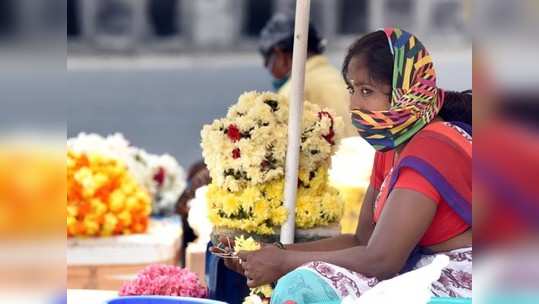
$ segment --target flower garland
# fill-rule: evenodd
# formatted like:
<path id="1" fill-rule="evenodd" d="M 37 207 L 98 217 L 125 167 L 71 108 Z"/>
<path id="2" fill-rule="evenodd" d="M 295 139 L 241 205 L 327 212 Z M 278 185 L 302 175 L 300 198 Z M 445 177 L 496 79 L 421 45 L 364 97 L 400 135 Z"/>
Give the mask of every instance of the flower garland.
<path id="1" fill-rule="evenodd" d="M 157 215 L 164 215 L 173 214 L 176 202 L 186 186 L 185 176 L 184 171 L 175 158 L 167 154 L 161 155 L 157 155 L 149 153 L 142 149 L 130 145 L 123 135 L 119 133 L 105 137 L 95 134 L 90 134 L 80 133 L 77 137 L 68 139 L 67 144 L 70 149 L 79 152 L 86 152 L 95 153 L 118 160 L 126 164 L 130 172 L 137 182 L 148 191 L 152 199 L 152 214 Z"/>
<path id="2" fill-rule="evenodd" d="M 265 234 L 273 234 L 286 219 L 287 211 L 283 204 L 284 171 L 288 126 L 288 103 L 285 97 L 271 93 L 248 92 L 240 96 L 238 102 L 230 108 L 225 118 L 215 120 L 211 125 L 206 125 L 201 132 L 203 155 L 213 181 L 208 188 L 207 197 L 210 220 L 215 226 L 242 230 L 250 233 Z M 330 110 L 322 109 L 317 105 L 305 101 L 301 138 L 297 204 L 296 211 L 296 223 L 299 228 L 309 228 L 326 225 L 339 221 L 342 214 L 342 201 L 337 191 L 329 186 L 327 173 L 331 156 L 341 136 L 342 120 L 336 117 Z"/>
<path id="3" fill-rule="evenodd" d="M 195 243 L 199 244 L 205 248 L 208 243 L 211 239 L 211 235 L 213 227 L 208 215 L 208 210 L 206 202 L 206 198 L 207 194 L 208 186 L 204 186 L 199 188 L 195 191 L 195 197 L 188 202 L 189 208 L 188 219 L 188 224 L 193 230 L 197 236 Z"/>
<path id="4" fill-rule="evenodd" d="M 273 291 L 272 285 L 267 284 L 254 288 L 252 288 L 249 295 L 244 300 L 243 304 L 256 304 L 260 303 L 269 304 Z M 235 238 L 235 243 L 234 250 L 237 254 L 241 251 L 252 251 L 259 250 L 262 246 L 251 237 L 246 238 L 242 235 Z"/>
<path id="5" fill-rule="evenodd" d="M 338 152 L 332 156 L 332 166 L 329 172 L 329 177 L 331 185 L 338 189 L 344 202 L 344 207 L 343 216 L 341 220 L 341 232 L 346 234 L 355 233 L 357 226 L 362 203 L 370 182 L 371 173 L 375 151 L 373 147 L 360 137 L 356 136 L 342 139 Z"/>
<path id="6" fill-rule="evenodd" d="M 90 153 L 79 153 L 68 149 L 67 154 L 67 233 L 68 237 L 79 236 L 105 236 L 136 233 L 142 233 L 146 231 L 148 224 L 148 218 L 151 211 L 151 200 L 147 192 L 141 188 L 130 174 L 125 165 L 117 160 Z"/>

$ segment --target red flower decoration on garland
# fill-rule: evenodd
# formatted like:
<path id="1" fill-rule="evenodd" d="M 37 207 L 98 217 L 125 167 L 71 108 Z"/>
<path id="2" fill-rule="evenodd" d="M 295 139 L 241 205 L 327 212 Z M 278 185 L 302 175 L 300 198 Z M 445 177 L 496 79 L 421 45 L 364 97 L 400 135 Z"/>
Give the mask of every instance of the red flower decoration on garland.
<path id="1" fill-rule="evenodd" d="M 323 116 L 324 116 L 328 117 L 331 121 L 329 134 L 323 135 L 322 136 L 326 141 L 332 145 L 336 144 L 335 143 L 334 138 L 335 134 L 334 129 L 334 121 L 332 116 L 328 112 L 324 111 L 318 113 L 318 116 L 321 120 Z"/>
<path id="2" fill-rule="evenodd" d="M 235 142 L 239 141 L 241 137 L 241 135 L 240 131 L 236 125 L 232 124 L 228 126 L 227 133 L 228 138 Z"/>
<path id="3" fill-rule="evenodd" d="M 159 167 L 158 172 L 153 176 L 153 180 L 157 183 L 160 188 L 163 185 L 165 177 L 165 170 L 163 167 Z"/>
<path id="4" fill-rule="evenodd" d="M 241 152 L 239 148 L 235 148 L 232 152 L 232 155 L 233 159 L 237 159 L 241 157 Z"/>

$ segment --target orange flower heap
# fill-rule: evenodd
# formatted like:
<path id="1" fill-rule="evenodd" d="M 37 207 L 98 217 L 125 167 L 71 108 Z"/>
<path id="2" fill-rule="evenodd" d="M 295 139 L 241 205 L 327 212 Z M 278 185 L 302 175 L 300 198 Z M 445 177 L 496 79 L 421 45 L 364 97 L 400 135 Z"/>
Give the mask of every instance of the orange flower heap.
<path id="1" fill-rule="evenodd" d="M 0 240 L 13 239 L 29 239 L 45 237 L 55 237 L 65 229 L 63 222 L 65 211 L 64 207 L 65 193 L 65 159 L 63 150 L 58 149 L 52 144 L 25 143 L 21 144 L 0 141 Z"/>
<path id="2" fill-rule="evenodd" d="M 149 194 L 141 187 L 137 183 L 134 178 L 130 175 L 126 166 L 117 160 L 90 153 L 79 153 L 68 149 L 67 159 L 67 236 L 105 236 L 136 233 L 142 233 L 146 231 L 148 224 L 148 218 L 151 212 L 151 202 Z"/>

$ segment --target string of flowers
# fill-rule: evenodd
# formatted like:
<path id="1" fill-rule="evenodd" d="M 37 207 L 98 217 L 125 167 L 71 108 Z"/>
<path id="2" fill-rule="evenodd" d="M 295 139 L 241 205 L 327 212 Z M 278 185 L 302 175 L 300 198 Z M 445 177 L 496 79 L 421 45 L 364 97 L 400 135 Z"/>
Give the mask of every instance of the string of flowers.
<path id="1" fill-rule="evenodd" d="M 250 289 L 250 294 L 244 300 L 243 304 L 259 304 L 261 303 L 265 304 L 269 304 L 273 292 L 273 288 L 270 284 L 266 284 L 261 286 Z M 252 251 L 259 250 L 262 246 L 251 237 L 246 238 L 242 235 L 235 238 L 234 252 L 238 253 L 241 251 Z"/>

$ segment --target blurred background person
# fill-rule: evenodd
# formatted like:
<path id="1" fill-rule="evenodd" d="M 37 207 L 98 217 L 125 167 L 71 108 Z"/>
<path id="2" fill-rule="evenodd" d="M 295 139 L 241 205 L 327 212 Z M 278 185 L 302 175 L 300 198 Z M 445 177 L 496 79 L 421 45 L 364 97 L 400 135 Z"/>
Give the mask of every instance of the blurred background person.
<path id="1" fill-rule="evenodd" d="M 339 71 L 331 65 L 328 58 L 323 55 L 326 47 L 326 42 L 320 35 L 314 25 L 310 23 L 308 33 L 307 58 L 305 72 L 305 86 L 304 99 L 321 106 L 332 109 L 343 119 L 345 126 L 345 137 L 357 135 L 352 126 L 347 109 L 348 95 L 345 84 Z M 265 67 L 271 75 L 273 89 L 278 93 L 288 97 L 291 89 L 290 75 L 292 68 L 292 60 L 294 40 L 294 17 L 286 14 L 275 14 L 261 31 L 259 43 L 259 50 L 263 58 Z"/>
<path id="2" fill-rule="evenodd" d="M 182 228 L 183 232 L 182 243 L 181 259 L 185 264 L 185 250 L 189 244 L 197 239 L 197 236 L 189 224 L 188 219 L 190 209 L 189 204 L 195 196 L 196 190 L 209 184 L 211 180 L 208 169 L 202 159 L 189 167 L 187 178 L 187 186 L 178 200 L 176 207 L 176 212 L 181 216 Z"/>

